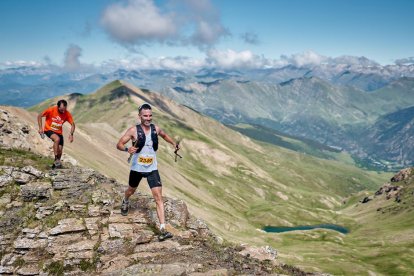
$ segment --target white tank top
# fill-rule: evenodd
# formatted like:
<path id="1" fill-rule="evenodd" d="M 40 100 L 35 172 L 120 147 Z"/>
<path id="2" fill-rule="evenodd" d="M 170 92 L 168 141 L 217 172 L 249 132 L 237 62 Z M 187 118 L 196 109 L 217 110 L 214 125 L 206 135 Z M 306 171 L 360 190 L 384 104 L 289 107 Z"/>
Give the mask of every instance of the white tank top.
<path id="1" fill-rule="evenodd" d="M 145 134 L 146 139 L 144 147 L 142 149 L 139 153 L 135 153 L 133 156 L 132 160 L 131 169 L 132 170 L 139 172 L 151 172 L 155 170 L 157 170 L 157 164 L 156 153 L 153 148 L 153 142 L 151 136 L 151 132 L 147 133 L 149 134 Z"/>

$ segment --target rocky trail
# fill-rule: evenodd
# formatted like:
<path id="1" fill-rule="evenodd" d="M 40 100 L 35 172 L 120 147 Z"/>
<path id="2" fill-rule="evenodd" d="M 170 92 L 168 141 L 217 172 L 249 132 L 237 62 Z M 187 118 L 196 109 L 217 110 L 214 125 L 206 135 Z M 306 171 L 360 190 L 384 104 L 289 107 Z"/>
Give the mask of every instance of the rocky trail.
<path id="1" fill-rule="evenodd" d="M 228 244 L 211 232 L 203 221 L 190 215 L 184 201 L 164 197 L 168 230 L 175 235 L 172 239 L 162 242 L 157 239 L 158 230 L 155 203 L 151 197 L 143 194 L 134 195 L 131 199 L 131 206 L 129 216 L 121 216 L 119 209 L 121 198 L 125 187 L 113 179 L 108 178 L 92 170 L 66 164 L 67 169 L 42 171 L 31 165 L 16 167 L 7 165 L 0 167 L 0 251 L 1 257 L 0 274 L 37 275 L 80 275 L 87 274 L 120 275 L 154 274 L 163 275 L 222 275 L 245 274 L 305 274 L 299 270 L 288 266 L 279 266 L 275 260 L 277 251 L 269 247 L 259 248 Z M 11 158 L 13 162 L 22 160 Z"/>

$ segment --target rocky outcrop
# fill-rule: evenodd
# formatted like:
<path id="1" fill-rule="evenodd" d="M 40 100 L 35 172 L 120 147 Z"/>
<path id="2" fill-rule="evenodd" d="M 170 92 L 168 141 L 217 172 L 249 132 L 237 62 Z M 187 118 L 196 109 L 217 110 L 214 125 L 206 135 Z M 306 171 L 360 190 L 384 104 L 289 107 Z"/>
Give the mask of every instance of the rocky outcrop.
<path id="1" fill-rule="evenodd" d="M 408 180 L 412 176 L 414 172 L 414 168 L 406 168 L 397 173 L 396 175 L 391 178 L 391 182 L 399 182 L 404 180 Z"/>
<path id="2" fill-rule="evenodd" d="M 25 116 L 33 116 L 34 119 L 38 114 L 30 114 L 24 110 L 20 110 L 16 108 L 7 106 L 0 106 L 0 147 L 8 149 L 16 149 L 30 151 L 46 156 L 53 156 L 52 142 L 47 138 L 42 139 L 38 132 L 37 124 L 32 124 L 27 120 L 21 119 L 19 116 L 23 111 Z M 73 158 L 64 152 L 62 158 L 63 161 L 76 165 L 77 161 Z"/>
<path id="3" fill-rule="evenodd" d="M 215 236 L 203 221 L 190 215 L 184 201 L 168 198 L 164 199 L 168 230 L 174 234 L 173 239 L 158 243 L 157 237 L 158 233 L 155 201 L 149 196 L 141 194 L 134 195 L 131 199 L 130 213 L 126 216 L 120 215 L 119 206 L 125 187 L 114 180 L 107 178 L 93 170 L 77 167 L 44 172 L 32 167 L 19 168 L 3 165 L 0 169 L 0 274 L 13 274 L 28 275 L 68 273 L 72 275 L 87 274 L 120 275 L 154 274 L 163 275 L 220 275 L 243 274 L 266 274 L 274 272 L 289 274 L 290 271 L 275 264 L 276 251 L 270 247 L 258 248 L 243 246 L 223 246 L 221 238 Z"/>
<path id="4" fill-rule="evenodd" d="M 368 196 L 359 201 L 362 203 L 368 203 L 372 201 L 377 202 L 377 200 L 391 200 L 394 202 L 391 204 L 386 204 L 385 206 L 377 208 L 377 211 L 381 211 L 383 213 L 391 212 L 393 213 L 397 213 L 401 211 L 410 211 L 414 210 L 414 167 L 410 167 L 402 170 L 395 174 L 390 180 L 390 182 L 385 183 L 376 191 L 374 195 Z"/>
<path id="5" fill-rule="evenodd" d="M 379 196 L 384 195 L 386 196 L 386 199 L 395 198 L 395 197 L 398 193 L 399 189 L 400 191 L 402 187 L 397 185 L 394 185 L 390 183 L 385 183 L 379 190 L 375 192 L 375 196 Z"/>
<path id="6" fill-rule="evenodd" d="M 21 122 L 18 118 L 7 111 L 0 108 L 0 146 L 6 148 L 18 148 L 28 150 L 32 150 L 33 146 L 29 141 L 28 137 L 33 130 L 30 125 Z"/>

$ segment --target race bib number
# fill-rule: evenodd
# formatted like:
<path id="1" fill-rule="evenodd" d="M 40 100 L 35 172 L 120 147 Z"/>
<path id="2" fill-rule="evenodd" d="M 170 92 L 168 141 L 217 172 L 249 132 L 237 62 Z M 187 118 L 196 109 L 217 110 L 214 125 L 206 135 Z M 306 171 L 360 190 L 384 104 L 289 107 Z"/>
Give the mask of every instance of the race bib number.
<path id="1" fill-rule="evenodd" d="M 63 125 L 55 122 L 52 122 L 51 127 L 51 129 L 57 131 L 61 129 L 62 126 Z"/>
<path id="2" fill-rule="evenodd" d="M 152 156 L 139 156 L 138 160 L 138 164 L 142 165 L 147 166 L 151 165 L 153 163 L 154 157 Z"/>

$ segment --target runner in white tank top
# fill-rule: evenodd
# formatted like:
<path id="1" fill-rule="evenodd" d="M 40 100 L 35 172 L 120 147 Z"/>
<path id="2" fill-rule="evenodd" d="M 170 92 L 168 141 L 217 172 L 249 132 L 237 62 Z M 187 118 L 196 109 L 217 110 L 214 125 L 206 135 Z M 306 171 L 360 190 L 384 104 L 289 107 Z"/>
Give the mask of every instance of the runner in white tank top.
<path id="1" fill-rule="evenodd" d="M 133 156 L 129 178 L 129 187 L 125 192 L 125 196 L 122 202 L 121 211 L 121 215 L 127 215 L 129 208 L 129 198 L 136 190 L 142 178 L 146 178 L 151 189 L 152 194 L 156 203 L 158 217 L 160 225 L 160 231 L 159 240 L 162 241 L 172 237 L 171 233 L 166 231 L 165 226 L 164 204 L 162 197 L 162 186 L 161 179 L 158 172 L 157 167 L 156 151 L 158 147 L 158 135 L 173 146 L 174 150 L 178 150 L 179 146 L 175 141 L 156 125 L 152 125 L 152 110 L 150 105 L 146 103 L 139 107 L 139 116 L 141 123 L 139 126 L 134 126 L 128 129 L 124 135 L 120 139 L 117 144 L 117 148 L 122 151 L 126 151 Z M 130 140 L 137 141 L 137 145 L 129 148 L 125 146 Z"/>

